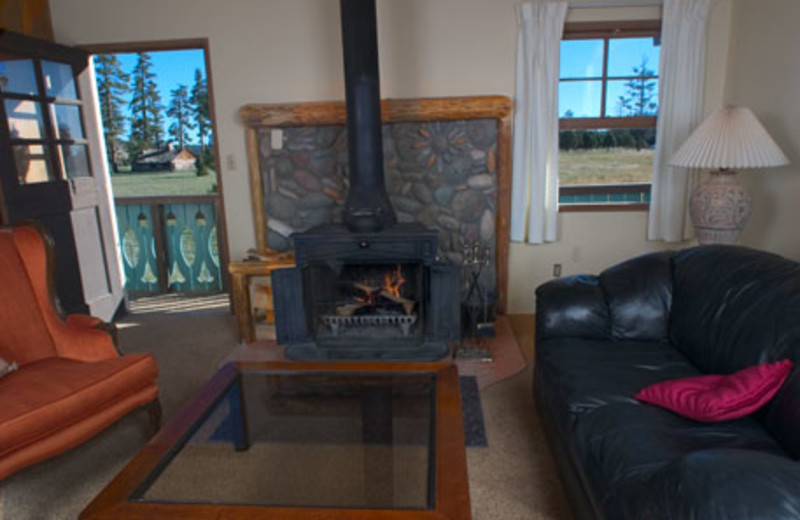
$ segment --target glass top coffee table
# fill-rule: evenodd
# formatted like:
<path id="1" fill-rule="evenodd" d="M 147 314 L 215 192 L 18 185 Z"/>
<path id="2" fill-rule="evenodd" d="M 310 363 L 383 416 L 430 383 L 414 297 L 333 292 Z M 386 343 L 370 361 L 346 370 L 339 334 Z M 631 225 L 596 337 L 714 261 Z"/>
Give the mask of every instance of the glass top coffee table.
<path id="1" fill-rule="evenodd" d="M 81 514 L 83 520 L 136 518 L 249 519 L 287 518 L 292 519 L 471 519 L 458 373 L 455 366 L 445 363 L 268 363 L 229 363 L 167 424 Z"/>

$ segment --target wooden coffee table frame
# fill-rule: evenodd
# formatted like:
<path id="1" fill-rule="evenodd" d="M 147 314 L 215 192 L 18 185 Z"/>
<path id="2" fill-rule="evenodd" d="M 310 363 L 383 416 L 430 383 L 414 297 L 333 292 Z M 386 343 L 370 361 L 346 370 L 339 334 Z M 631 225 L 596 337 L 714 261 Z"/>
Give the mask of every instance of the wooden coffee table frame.
<path id="1" fill-rule="evenodd" d="M 84 520 L 135 520 L 158 519 L 209 520 L 219 518 L 253 520 L 279 519 L 296 520 L 325 520 L 332 519 L 355 520 L 470 520 L 471 514 L 458 372 L 451 363 L 341 362 L 251 362 L 226 364 L 173 419 L 165 426 L 89 505 L 79 517 Z M 386 374 L 390 373 L 431 374 L 436 375 L 435 474 L 435 496 L 433 509 L 353 509 L 256 505 L 230 505 L 151 502 L 129 500 L 192 431 L 195 424 L 203 418 L 240 374 L 248 371 L 263 371 L 283 374 L 336 372 Z"/>

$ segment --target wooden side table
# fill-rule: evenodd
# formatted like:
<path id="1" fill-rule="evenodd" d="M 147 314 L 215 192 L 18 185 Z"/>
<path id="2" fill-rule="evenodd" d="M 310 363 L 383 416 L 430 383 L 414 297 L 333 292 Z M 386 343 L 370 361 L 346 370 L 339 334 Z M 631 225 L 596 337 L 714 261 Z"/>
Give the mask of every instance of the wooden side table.
<path id="1" fill-rule="evenodd" d="M 269 277 L 274 269 L 294 267 L 294 258 L 293 253 L 283 253 L 261 260 L 250 260 L 230 262 L 228 267 L 231 279 L 235 314 L 237 318 L 239 340 L 248 343 L 254 342 L 255 337 L 255 326 L 251 303 L 249 282 L 251 276 L 264 276 Z M 268 303 L 261 303 L 258 307 L 265 308 L 269 320 L 272 297 L 271 292 L 267 286 L 263 296 Z"/>

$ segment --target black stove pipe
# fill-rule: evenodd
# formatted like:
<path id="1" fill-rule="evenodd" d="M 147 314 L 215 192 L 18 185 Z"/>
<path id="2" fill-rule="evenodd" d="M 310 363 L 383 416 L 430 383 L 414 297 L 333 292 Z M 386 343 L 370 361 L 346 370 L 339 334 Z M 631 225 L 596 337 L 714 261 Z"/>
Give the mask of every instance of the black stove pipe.
<path id="1" fill-rule="evenodd" d="M 345 77 L 347 126 L 349 147 L 349 172 L 350 186 L 345 206 L 344 219 L 348 228 L 355 232 L 375 232 L 396 223 L 396 216 L 385 186 L 381 126 L 376 11 L 375 0 L 340 0 Z"/>

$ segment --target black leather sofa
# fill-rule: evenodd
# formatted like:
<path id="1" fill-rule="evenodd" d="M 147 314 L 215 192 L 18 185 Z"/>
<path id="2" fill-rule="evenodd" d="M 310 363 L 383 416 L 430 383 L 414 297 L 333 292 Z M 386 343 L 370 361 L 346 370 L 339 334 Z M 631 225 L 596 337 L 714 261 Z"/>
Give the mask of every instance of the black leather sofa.
<path id="1" fill-rule="evenodd" d="M 698 423 L 654 406 L 638 403 L 632 396 L 644 387 L 660 381 L 712 373 L 725 375 L 755 364 L 788 359 L 800 362 L 800 264 L 769 253 L 734 246 L 702 246 L 679 251 L 645 255 L 607 269 L 598 276 L 585 275 L 553 280 L 537 288 L 536 362 L 533 394 L 575 516 L 580 519 L 761 520 L 800 519 L 800 369 L 795 369 L 771 403 L 751 417 L 715 424 Z"/>

